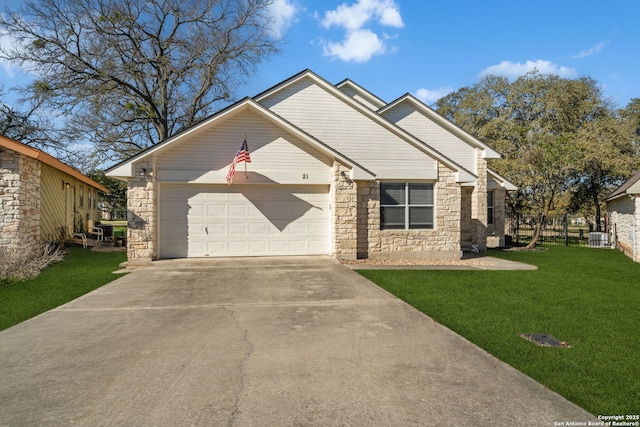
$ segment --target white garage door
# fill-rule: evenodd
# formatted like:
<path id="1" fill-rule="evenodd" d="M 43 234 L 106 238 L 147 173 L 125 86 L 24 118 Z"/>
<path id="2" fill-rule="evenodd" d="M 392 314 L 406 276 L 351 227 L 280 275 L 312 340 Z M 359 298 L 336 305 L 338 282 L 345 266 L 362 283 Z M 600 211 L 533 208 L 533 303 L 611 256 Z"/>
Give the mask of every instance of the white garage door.
<path id="1" fill-rule="evenodd" d="M 182 185 L 164 184 L 160 186 L 159 211 L 159 254 L 161 258 L 220 256 L 299 255 L 327 254 L 329 250 L 329 207 L 328 186 L 240 185 Z"/>

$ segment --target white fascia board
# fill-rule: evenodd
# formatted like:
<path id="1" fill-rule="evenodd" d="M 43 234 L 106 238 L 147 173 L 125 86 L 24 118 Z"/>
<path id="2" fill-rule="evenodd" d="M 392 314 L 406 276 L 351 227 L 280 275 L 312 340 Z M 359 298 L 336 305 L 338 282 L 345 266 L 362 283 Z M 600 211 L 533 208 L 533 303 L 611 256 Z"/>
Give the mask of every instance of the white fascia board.
<path id="1" fill-rule="evenodd" d="M 128 163 L 117 165 L 114 167 L 107 170 L 105 175 L 112 178 L 127 180 L 125 179 L 129 177 L 133 177 L 133 163 L 126 162 Z"/>
<path id="2" fill-rule="evenodd" d="M 478 177 L 475 175 L 467 171 L 463 170 L 459 170 L 456 174 L 456 182 L 460 183 L 469 184 L 473 185 L 473 184 L 477 183 Z"/>
<path id="3" fill-rule="evenodd" d="M 517 186 L 498 174 L 494 171 L 490 169 L 488 169 L 488 175 L 502 187 L 506 190 L 509 191 L 514 191 L 519 190 Z"/>
<path id="4" fill-rule="evenodd" d="M 384 107 L 387 103 L 381 99 L 371 92 L 365 89 L 361 86 L 354 82 L 349 79 L 346 79 L 341 82 L 335 85 L 335 87 L 342 90 L 343 87 L 349 87 L 355 90 L 361 97 L 365 99 L 373 105 L 378 109 Z"/>

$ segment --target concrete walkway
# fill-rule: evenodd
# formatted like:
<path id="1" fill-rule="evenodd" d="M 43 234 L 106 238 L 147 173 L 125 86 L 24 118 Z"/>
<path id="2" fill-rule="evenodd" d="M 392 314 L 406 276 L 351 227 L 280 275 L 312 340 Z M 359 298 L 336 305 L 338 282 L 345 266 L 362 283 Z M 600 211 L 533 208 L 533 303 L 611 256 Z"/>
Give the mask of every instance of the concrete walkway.
<path id="1" fill-rule="evenodd" d="M 70 303 L 0 333 L 0 426 L 335 426 L 554 426 L 554 422 L 595 421 L 594 417 L 431 320 L 329 257 L 287 257 L 157 261 Z"/>
<path id="2" fill-rule="evenodd" d="M 370 270 L 385 269 L 389 270 L 398 269 L 435 270 L 538 270 L 535 265 L 506 260 L 481 254 L 479 255 L 472 255 L 466 254 L 464 258 L 456 260 L 444 259 L 418 259 L 396 260 L 364 260 L 344 261 L 345 265 L 354 270 Z"/>

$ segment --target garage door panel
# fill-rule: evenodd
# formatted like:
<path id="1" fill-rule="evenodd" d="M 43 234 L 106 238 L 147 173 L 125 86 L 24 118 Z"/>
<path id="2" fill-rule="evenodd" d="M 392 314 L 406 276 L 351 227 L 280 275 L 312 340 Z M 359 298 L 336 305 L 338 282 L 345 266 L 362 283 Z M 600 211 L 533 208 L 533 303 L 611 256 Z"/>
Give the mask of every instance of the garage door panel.
<path id="1" fill-rule="evenodd" d="M 230 203 L 228 206 L 228 215 L 232 217 L 234 216 L 239 217 L 247 217 L 249 214 L 249 209 L 246 205 L 235 202 L 236 203 Z"/>
<path id="2" fill-rule="evenodd" d="M 327 254 L 329 246 L 329 235 L 328 186 L 263 186 L 175 185 L 163 184 L 160 188 L 160 257 L 282 255 Z"/>
<path id="3" fill-rule="evenodd" d="M 209 218 L 214 217 L 226 217 L 227 215 L 226 207 L 224 204 L 220 203 L 209 203 L 211 204 L 207 204 L 207 215 Z"/>

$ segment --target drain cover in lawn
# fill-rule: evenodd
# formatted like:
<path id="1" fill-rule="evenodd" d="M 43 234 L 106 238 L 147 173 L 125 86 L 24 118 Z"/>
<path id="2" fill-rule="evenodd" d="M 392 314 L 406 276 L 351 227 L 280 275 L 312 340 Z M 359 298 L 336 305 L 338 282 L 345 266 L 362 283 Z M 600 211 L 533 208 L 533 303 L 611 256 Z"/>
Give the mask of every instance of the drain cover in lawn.
<path id="1" fill-rule="evenodd" d="M 568 348 L 572 346 L 563 341 L 561 341 L 554 337 L 550 335 L 546 334 L 537 333 L 535 334 L 521 334 L 520 336 L 523 338 L 540 346 L 547 347 L 557 347 Z"/>

